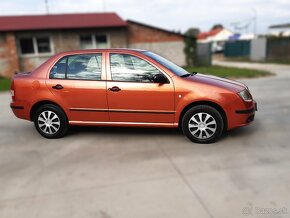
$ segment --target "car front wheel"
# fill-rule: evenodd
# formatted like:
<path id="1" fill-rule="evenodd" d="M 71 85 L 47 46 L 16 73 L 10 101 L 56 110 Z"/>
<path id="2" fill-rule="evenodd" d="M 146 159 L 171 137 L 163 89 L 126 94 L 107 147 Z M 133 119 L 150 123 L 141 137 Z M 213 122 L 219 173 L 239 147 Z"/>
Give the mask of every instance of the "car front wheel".
<path id="1" fill-rule="evenodd" d="M 188 110 L 183 117 L 182 122 L 182 129 L 184 134 L 192 141 L 198 143 L 211 143 L 217 141 L 220 137 L 223 131 L 224 125 L 223 119 L 220 113 L 213 107 L 206 105 L 198 105 L 200 106 L 195 106 Z"/>
<path id="2" fill-rule="evenodd" d="M 68 122 L 66 116 L 62 110 L 57 106 L 52 104 L 48 104 L 41 106 L 36 112 L 34 116 L 34 124 L 37 130 L 43 137 L 51 139 L 55 138 L 59 138 L 63 137 L 66 133 L 68 129 Z"/>

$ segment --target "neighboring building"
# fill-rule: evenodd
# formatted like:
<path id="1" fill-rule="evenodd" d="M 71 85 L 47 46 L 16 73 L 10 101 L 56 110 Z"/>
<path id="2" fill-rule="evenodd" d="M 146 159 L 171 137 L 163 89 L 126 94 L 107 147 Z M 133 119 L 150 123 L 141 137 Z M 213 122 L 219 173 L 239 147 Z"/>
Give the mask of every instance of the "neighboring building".
<path id="1" fill-rule="evenodd" d="M 149 25 L 142 23 L 130 20 L 128 20 L 128 39 L 129 47 L 132 48 L 143 49 L 153 51 L 170 60 L 181 66 L 186 66 L 186 59 L 184 51 L 184 35 L 171 31 L 170 31 Z"/>
<path id="2" fill-rule="evenodd" d="M 114 13 L 100 13 L 98 14 L 76 14 L 54 15 L 17 16 L 12 16 L 0 17 L 0 75 L 10 76 L 16 71 L 30 71 L 54 54 L 63 51 L 78 49 L 98 48 L 119 47 L 127 47 L 127 23 Z"/>
<path id="3" fill-rule="evenodd" d="M 229 40 L 233 41 L 238 40 L 251 40 L 255 39 L 255 34 L 251 33 L 247 33 L 239 34 L 241 33 L 236 33 L 229 37 Z"/>
<path id="4" fill-rule="evenodd" d="M 115 13 L 95 13 L 93 14 L 66 14 L 44 15 L 22 16 L 4 16 L 0 17 L 0 75 L 10 77 L 17 71 L 30 71 L 46 60 L 51 56 L 58 52 L 78 49 L 103 48 L 123 48 L 128 47 L 152 50 L 170 59 L 180 65 L 185 65 L 185 56 L 183 52 L 184 43 L 183 42 L 183 35 L 132 21 L 126 22 Z"/>
<path id="5" fill-rule="evenodd" d="M 223 28 L 216 28 L 207 32 L 203 32 L 199 34 L 197 38 L 199 43 L 212 43 L 212 51 L 215 52 L 222 52 L 224 48 L 224 44 L 228 39 L 229 41 L 229 37 L 233 35 L 233 31 L 232 33 L 230 30 Z"/>
<path id="6" fill-rule="evenodd" d="M 290 35 L 290 23 L 285 23 L 287 24 L 283 24 L 273 25 L 269 27 L 269 34 L 271 35 L 285 37 L 289 37 Z"/>

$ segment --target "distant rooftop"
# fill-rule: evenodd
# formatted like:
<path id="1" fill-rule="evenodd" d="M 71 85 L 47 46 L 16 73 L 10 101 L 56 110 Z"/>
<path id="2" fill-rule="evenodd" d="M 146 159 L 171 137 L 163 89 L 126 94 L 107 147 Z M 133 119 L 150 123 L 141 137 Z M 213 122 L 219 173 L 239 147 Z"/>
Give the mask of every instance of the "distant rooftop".
<path id="1" fill-rule="evenodd" d="M 287 24 L 283 24 L 273 25 L 268 28 L 272 29 L 285 28 L 290 28 L 290 23 L 285 23 Z"/>
<path id="2" fill-rule="evenodd" d="M 97 28 L 120 27 L 124 27 L 128 24 L 120 17 L 115 13 L 89 13 L 87 14 L 60 14 L 40 15 L 18 16 L 0 16 L 0 31 L 12 31 L 33 30 L 56 29 L 65 29 L 88 28 Z"/>
<path id="3" fill-rule="evenodd" d="M 202 32 L 198 34 L 197 38 L 200 40 L 202 40 L 212 36 L 214 36 L 223 30 L 223 28 L 217 28 L 213 29 L 207 32 Z"/>

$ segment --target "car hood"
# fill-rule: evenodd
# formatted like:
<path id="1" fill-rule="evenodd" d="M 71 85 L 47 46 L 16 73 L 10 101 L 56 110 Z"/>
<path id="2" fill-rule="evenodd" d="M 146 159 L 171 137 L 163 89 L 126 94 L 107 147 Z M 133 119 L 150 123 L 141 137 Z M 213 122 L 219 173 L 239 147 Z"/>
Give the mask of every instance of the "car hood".
<path id="1" fill-rule="evenodd" d="M 216 86 L 230 90 L 235 92 L 239 92 L 245 89 L 247 89 L 247 86 L 244 84 L 240 82 L 232 80 L 226 79 L 220 77 L 202 74 L 198 73 L 196 75 L 185 78 L 196 82 L 197 82 L 214 86 Z"/>

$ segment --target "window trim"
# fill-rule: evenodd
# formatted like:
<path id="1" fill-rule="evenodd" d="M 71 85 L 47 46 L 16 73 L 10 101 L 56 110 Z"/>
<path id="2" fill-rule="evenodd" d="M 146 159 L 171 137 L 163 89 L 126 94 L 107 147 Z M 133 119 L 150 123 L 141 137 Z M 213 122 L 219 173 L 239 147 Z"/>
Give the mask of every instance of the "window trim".
<path id="1" fill-rule="evenodd" d="M 20 57 L 45 57 L 53 55 L 55 53 L 54 48 L 54 44 L 51 35 L 34 35 L 32 36 L 22 36 L 18 37 L 18 48 Z M 25 38 L 28 39 L 26 38 L 32 39 L 34 51 L 34 53 L 23 54 L 21 50 L 21 45 L 20 40 Z M 37 38 L 41 38 L 42 37 L 47 37 L 49 40 L 49 44 L 51 52 L 41 53 L 39 53 L 37 43 Z"/>
<path id="2" fill-rule="evenodd" d="M 95 81 L 93 82 L 100 81 L 108 81 L 102 79 L 104 72 L 104 57 L 105 59 L 103 52 L 99 52 L 95 53 L 84 53 L 78 54 L 66 55 L 61 57 L 56 61 L 52 64 L 48 71 L 48 78 L 46 79 L 57 80 L 70 80 L 87 81 Z M 97 55 L 100 54 L 102 59 L 101 60 L 101 79 L 99 80 L 82 79 L 74 78 L 75 79 L 69 78 L 67 77 L 68 59 L 68 58 L 73 56 L 88 55 Z M 57 63 L 63 59 L 64 57 L 66 60 L 65 77 L 63 78 L 50 78 L 51 72 L 53 68 Z"/>
<path id="3" fill-rule="evenodd" d="M 87 33 L 89 34 L 83 33 L 85 34 L 80 34 L 79 37 L 79 41 L 80 45 L 79 43 L 81 49 L 84 49 L 82 48 L 81 47 L 81 37 L 86 35 L 90 35 L 91 36 L 92 48 L 90 49 L 103 49 L 101 48 L 97 48 L 97 44 L 95 35 L 96 36 L 103 36 L 105 35 L 107 39 L 107 48 L 103 48 L 106 49 L 111 47 L 111 45 L 110 34 L 106 33 L 103 34 L 99 33 Z"/>
<path id="4" fill-rule="evenodd" d="M 115 82 L 119 82 L 134 83 L 151 84 L 159 84 L 157 83 L 151 82 L 147 82 L 129 81 L 125 81 L 113 80 L 112 76 L 111 65 L 111 54 L 115 54 L 128 55 L 138 58 L 146 62 L 151 65 L 159 71 L 163 76 L 167 78 L 168 81 L 169 82 L 164 84 L 171 84 L 171 80 L 170 78 L 164 71 L 154 64 L 143 58 L 139 56 L 132 54 L 128 53 L 116 52 L 109 52 L 107 53 L 108 63 L 108 69 L 107 67 L 109 74 L 110 78 L 108 79 L 111 79 L 106 81 Z"/>

